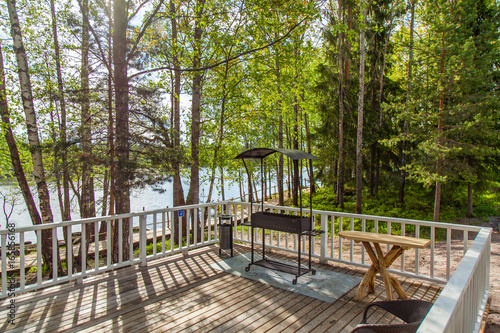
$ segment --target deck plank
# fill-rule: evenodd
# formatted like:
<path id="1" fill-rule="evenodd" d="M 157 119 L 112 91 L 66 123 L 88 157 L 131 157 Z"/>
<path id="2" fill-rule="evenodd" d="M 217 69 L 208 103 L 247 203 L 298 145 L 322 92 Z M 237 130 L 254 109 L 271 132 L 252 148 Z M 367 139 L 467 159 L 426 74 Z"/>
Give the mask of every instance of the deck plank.
<path id="1" fill-rule="evenodd" d="M 350 331 L 360 322 L 364 308 L 369 302 L 386 299 L 381 277 L 377 277 L 375 293 L 366 295 L 360 302 L 354 301 L 356 286 L 334 302 L 330 303 L 216 270 L 209 265 L 220 260 L 217 246 L 213 246 L 191 251 L 187 258 L 181 254 L 151 261 L 144 267 L 136 265 L 86 278 L 82 284 L 69 283 L 16 296 L 16 326 L 8 325 L 6 321 L 0 324 L 0 332 L 139 332 L 284 332 L 339 332 Z M 441 290 L 439 286 L 413 279 L 400 278 L 403 287 L 411 298 L 434 301 Z M 363 277 L 365 270 L 338 264 L 321 265 L 314 261 L 314 267 Z M 380 309 L 370 315 L 369 322 L 386 323 L 398 321 Z M 295 256 L 273 250 L 273 257 L 285 260 L 293 260 Z M 235 255 L 248 252 L 248 247 L 236 245 Z M 5 308 L 9 300 L 0 300 L 0 308 Z"/>

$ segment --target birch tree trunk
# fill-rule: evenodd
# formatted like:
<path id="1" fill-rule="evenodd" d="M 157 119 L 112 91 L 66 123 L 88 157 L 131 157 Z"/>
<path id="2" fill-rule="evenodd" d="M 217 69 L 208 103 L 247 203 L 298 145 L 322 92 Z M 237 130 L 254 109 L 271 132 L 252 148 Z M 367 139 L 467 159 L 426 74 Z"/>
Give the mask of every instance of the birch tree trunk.
<path id="1" fill-rule="evenodd" d="M 17 62 L 23 108 L 24 110 L 31 154 L 33 165 L 33 172 L 37 188 L 42 219 L 42 223 L 53 223 L 53 217 L 50 205 L 50 198 L 45 176 L 42 151 L 38 133 L 38 129 L 36 115 L 34 107 L 31 82 L 30 81 L 27 57 L 22 38 L 21 30 L 17 13 L 16 4 L 15 0 L 8 0 L 7 2 L 11 27 L 11 33 L 13 40 L 13 46 Z M 42 256 L 45 264 L 52 268 L 52 234 L 50 230 L 44 230 L 42 233 L 42 239 L 37 240 L 42 243 Z M 36 224 L 39 220 L 33 220 Z"/>
<path id="2" fill-rule="evenodd" d="M 0 111 L 5 131 L 5 137 L 9 150 L 15 175 L 19 185 L 31 219 L 35 225 L 42 224 L 42 220 L 38 211 L 23 169 L 21 160 L 10 122 L 10 115 L 6 97 L 5 78 L 3 55 L 1 41 L 0 39 Z"/>
<path id="3" fill-rule="evenodd" d="M 360 32 L 360 68 L 359 89 L 358 112 L 357 138 L 356 149 L 356 214 L 362 214 L 362 183 L 363 179 L 362 174 L 362 160 L 363 136 L 364 110 L 365 66 L 365 32 L 366 16 L 368 12 L 368 4 L 367 6 L 363 11 L 363 26 Z"/>

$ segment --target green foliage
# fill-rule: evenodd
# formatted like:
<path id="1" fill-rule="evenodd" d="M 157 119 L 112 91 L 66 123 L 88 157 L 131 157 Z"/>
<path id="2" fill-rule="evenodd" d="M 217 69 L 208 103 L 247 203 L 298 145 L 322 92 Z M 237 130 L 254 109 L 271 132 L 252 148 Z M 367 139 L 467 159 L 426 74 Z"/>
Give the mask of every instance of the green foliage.
<path id="1" fill-rule="evenodd" d="M 432 189 L 423 189 L 416 184 L 409 187 L 404 205 L 399 204 L 398 199 L 397 192 L 385 192 L 376 197 L 365 196 L 363 204 L 363 214 L 371 215 L 410 219 L 432 221 L 433 215 Z M 500 184 L 493 181 L 488 189 L 475 196 L 475 204 L 474 214 L 479 217 L 496 216 L 500 215 Z M 355 196 L 346 196 L 345 208 L 341 211 L 335 201 L 335 194 L 330 187 L 323 187 L 318 189 L 316 193 L 313 197 L 313 209 L 344 212 L 355 213 Z M 464 217 L 467 211 L 467 191 L 465 187 L 459 193 L 448 196 L 451 198 L 455 197 L 455 200 L 444 200 L 442 206 L 441 221 L 452 223 Z M 307 193 L 303 193 L 305 205 L 309 205 L 309 201 Z M 349 221 L 344 221 L 344 229 L 349 227 Z M 443 195 L 446 197 L 448 192 Z"/>

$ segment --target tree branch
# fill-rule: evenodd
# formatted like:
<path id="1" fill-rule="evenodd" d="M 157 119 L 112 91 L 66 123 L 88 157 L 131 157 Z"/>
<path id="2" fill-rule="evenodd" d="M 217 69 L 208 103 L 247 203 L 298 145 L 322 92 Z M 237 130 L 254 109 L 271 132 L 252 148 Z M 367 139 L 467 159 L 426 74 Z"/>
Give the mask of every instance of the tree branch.
<path id="1" fill-rule="evenodd" d="M 179 71 L 184 72 L 189 72 L 204 71 L 218 66 L 225 63 L 230 62 L 243 56 L 249 54 L 259 51 L 274 45 L 280 42 L 285 39 L 299 26 L 309 18 L 306 17 L 303 19 L 288 30 L 288 32 L 281 37 L 263 46 L 243 52 L 239 54 L 234 56 L 206 66 L 199 68 L 191 68 L 179 69 Z M 163 70 L 177 70 L 173 67 L 169 66 L 160 67 L 139 72 L 129 76 L 129 80 L 133 78 L 141 75 L 155 72 Z"/>

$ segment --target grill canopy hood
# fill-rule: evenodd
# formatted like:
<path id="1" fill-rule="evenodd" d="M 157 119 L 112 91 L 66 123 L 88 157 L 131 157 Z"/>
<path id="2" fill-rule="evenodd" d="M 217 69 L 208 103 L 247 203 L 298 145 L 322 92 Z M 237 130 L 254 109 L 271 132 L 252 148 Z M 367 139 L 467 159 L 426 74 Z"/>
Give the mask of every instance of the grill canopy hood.
<path id="1" fill-rule="evenodd" d="M 255 148 L 243 152 L 236 156 L 235 159 L 263 159 L 268 156 L 274 153 L 278 152 L 294 160 L 298 160 L 307 159 L 309 160 L 318 159 L 318 158 L 309 153 L 300 150 L 290 149 L 261 148 Z"/>

